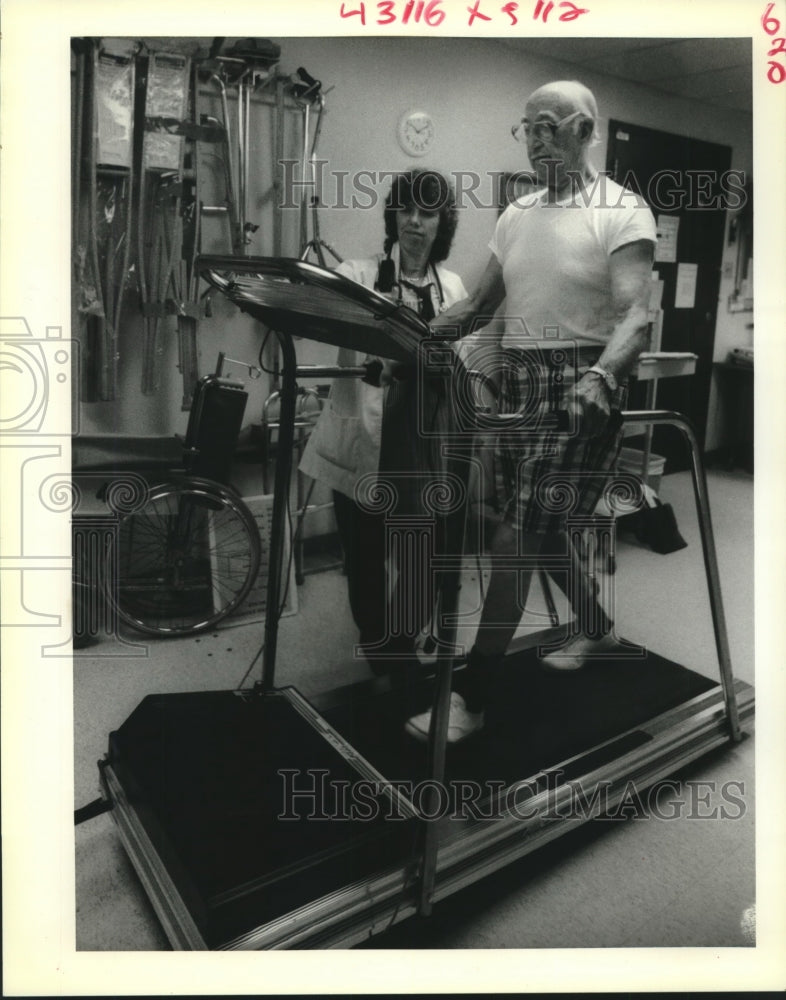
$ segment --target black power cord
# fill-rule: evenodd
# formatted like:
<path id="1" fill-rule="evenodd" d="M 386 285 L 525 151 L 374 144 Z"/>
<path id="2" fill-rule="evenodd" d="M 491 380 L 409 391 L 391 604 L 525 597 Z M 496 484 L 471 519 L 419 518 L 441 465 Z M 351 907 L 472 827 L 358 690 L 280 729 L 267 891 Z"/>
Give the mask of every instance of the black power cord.
<path id="1" fill-rule="evenodd" d="M 113 802 L 100 797 L 80 808 L 74 810 L 74 826 L 78 825 L 97 816 L 109 811 L 113 808 Z"/>

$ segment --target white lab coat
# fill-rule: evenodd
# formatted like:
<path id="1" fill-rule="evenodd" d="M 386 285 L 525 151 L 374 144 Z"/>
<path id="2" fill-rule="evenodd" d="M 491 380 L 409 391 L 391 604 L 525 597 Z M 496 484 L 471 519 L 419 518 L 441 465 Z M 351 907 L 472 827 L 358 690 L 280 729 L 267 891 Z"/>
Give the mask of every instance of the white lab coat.
<path id="1" fill-rule="evenodd" d="M 378 472 L 379 465 L 385 389 L 369 385 L 358 378 L 345 378 L 335 380 L 322 412 L 309 439 L 299 466 L 301 472 L 350 497 L 354 497 L 355 484 L 364 475 Z M 442 291 L 442 302 L 435 282 L 432 292 L 436 314 L 468 296 L 459 276 L 438 264 L 429 266 L 436 269 Z M 384 255 L 380 254 L 375 257 L 343 262 L 335 271 L 373 290 L 377 279 L 379 264 Z M 346 348 L 338 348 L 338 364 L 344 367 L 363 365 L 365 355 Z M 398 243 L 391 254 L 398 274 Z"/>

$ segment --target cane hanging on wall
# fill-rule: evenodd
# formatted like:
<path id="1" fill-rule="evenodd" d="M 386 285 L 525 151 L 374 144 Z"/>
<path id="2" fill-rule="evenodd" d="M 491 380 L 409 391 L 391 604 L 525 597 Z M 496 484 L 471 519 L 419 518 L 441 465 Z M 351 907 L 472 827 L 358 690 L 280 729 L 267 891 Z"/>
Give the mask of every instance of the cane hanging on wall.
<path id="1" fill-rule="evenodd" d="M 280 47 L 268 39 L 256 38 L 241 38 L 224 51 L 224 38 L 216 38 L 211 48 L 209 59 L 203 63 L 201 71 L 203 78 L 219 89 L 222 118 L 220 123 L 226 137 L 222 151 L 225 186 L 225 206 L 219 206 L 213 210 L 225 212 L 228 220 L 232 253 L 237 255 L 246 254 L 254 234 L 260 227 L 249 218 L 249 181 L 252 138 L 251 99 L 278 80 L 275 70 L 280 54 Z M 229 101 L 230 94 L 236 98 L 234 114 L 230 114 Z"/>
<path id="2" fill-rule="evenodd" d="M 175 305 L 178 345 L 178 365 L 182 378 L 182 410 L 189 410 L 200 374 L 197 335 L 200 312 L 198 298 L 198 278 L 194 265 L 200 250 L 201 229 L 199 156 L 198 152 L 200 112 L 196 76 L 196 62 L 190 68 L 188 103 L 191 121 L 183 126 L 182 190 L 180 210 L 181 220 L 181 256 L 172 269 L 172 297 Z"/>
<path id="3" fill-rule="evenodd" d="M 178 124 L 176 130 L 183 138 L 184 145 L 180 213 L 182 221 L 181 244 L 181 256 L 172 271 L 172 300 L 177 319 L 178 351 L 178 364 L 183 383 L 182 410 L 191 408 L 194 390 L 200 376 L 198 346 L 198 323 L 202 315 L 199 294 L 199 276 L 195 265 L 202 248 L 202 215 L 205 210 L 200 149 L 206 144 L 210 147 L 220 147 L 226 143 L 226 132 L 222 125 L 203 111 L 203 99 L 200 87 L 203 60 L 198 53 L 192 59 L 188 100 L 188 120 Z"/>
<path id="4" fill-rule="evenodd" d="M 328 251 L 338 264 L 343 260 L 331 245 L 322 240 L 319 225 L 320 196 L 317 183 L 317 172 L 315 168 L 316 154 L 325 106 L 325 96 L 333 87 L 323 92 L 321 81 L 314 79 L 303 67 L 299 67 L 296 74 L 290 78 L 290 91 L 302 115 L 302 149 L 301 170 L 302 192 L 299 223 L 300 243 L 300 258 L 304 260 L 313 252 L 322 268 L 327 266 L 324 250 Z M 310 125 L 311 114 L 316 114 L 312 140 Z M 312 234 L 309 239 L 309 216 L 311 220 Z M 311 194 L 306 193 L 310 188 Z"/>

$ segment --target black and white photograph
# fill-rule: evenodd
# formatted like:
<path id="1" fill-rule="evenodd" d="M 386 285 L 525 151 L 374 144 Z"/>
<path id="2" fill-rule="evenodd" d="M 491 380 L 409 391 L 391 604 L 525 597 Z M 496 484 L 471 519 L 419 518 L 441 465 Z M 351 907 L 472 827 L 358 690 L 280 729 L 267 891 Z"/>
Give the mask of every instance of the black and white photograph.
<path id="1" fill-rule="evenodd" d="M 774 945 L 783 930 L 782 796 L 784 686 L 775 631 L 783 608 L 783 412 L 776 380 L 783 358 L 786 103 L 786 9 L 782 3 L 649 4 L 408 0 L 241 5 L 224 13 L 173 1 L 131 12 L 12 0 L 3 69 L 3 521 L 4 883 L 8 995 L 95 992 L 249 993 L 310 992 L 440 992 L 549 990 L 783 988 L 786 968 Z M 253 952 L 208 966 L 173 952 Z M 48 59 L 40 91 L 30 63 Z M 41 125 L 31 109 L 54 98 Z"/>

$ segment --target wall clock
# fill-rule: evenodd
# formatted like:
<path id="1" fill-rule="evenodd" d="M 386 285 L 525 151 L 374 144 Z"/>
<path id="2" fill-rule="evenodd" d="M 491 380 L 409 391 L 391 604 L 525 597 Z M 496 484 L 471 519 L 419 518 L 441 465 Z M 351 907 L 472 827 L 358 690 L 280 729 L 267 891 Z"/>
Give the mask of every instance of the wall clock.
<path id="1" fill-rule="evenodd" d="M 432 148 L 435 137 L 435 127 L 431 115 L 426 112 L 417 110 L 404 113 L 399 120 L 397 128 L 397 135 L 399 143 L 403 151 L 409 155 L 418 157 L 426 155 Z"/>

